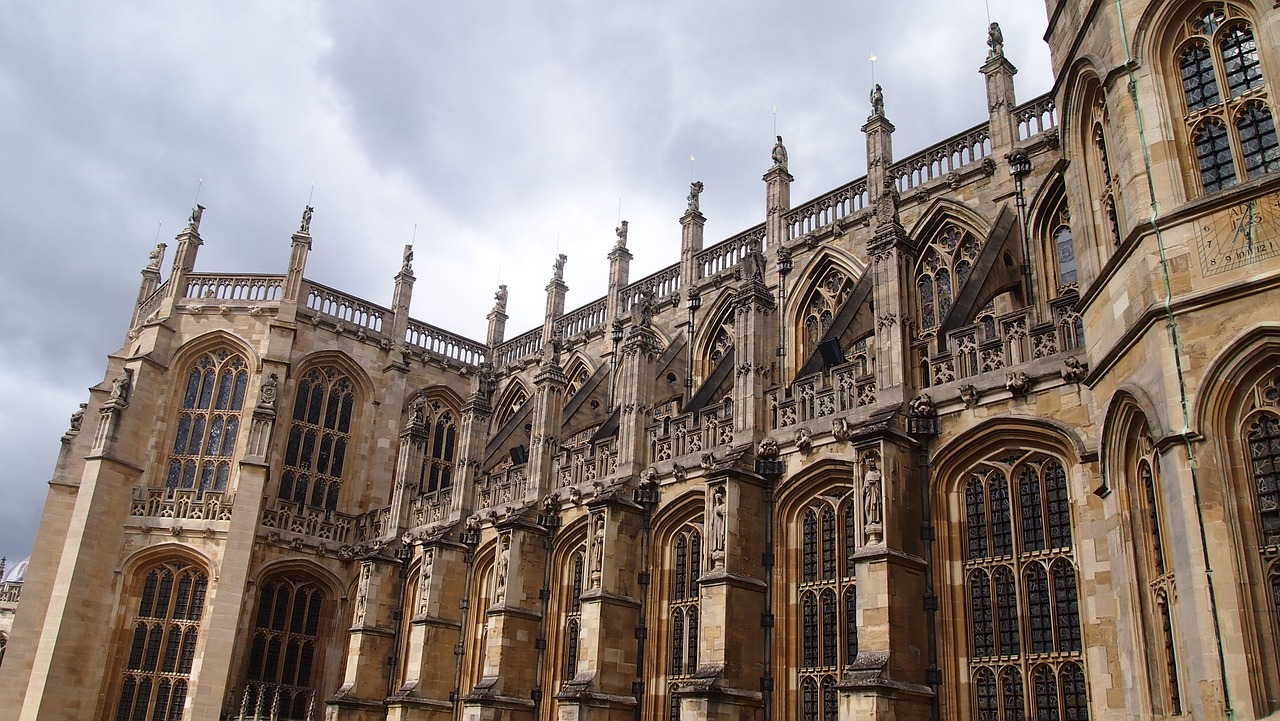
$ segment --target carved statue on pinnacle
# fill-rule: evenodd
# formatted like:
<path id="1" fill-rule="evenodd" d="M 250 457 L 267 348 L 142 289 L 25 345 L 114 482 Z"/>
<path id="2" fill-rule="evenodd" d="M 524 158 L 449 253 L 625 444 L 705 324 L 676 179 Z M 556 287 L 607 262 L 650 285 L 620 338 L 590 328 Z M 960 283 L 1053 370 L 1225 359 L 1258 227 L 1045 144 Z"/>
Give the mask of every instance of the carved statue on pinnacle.
<path id="1" fill-rule="evenodd" d="M 559 254 L 553 265 L 553 280 L 559 281 L 563 281 L 564 277 L 564 268 L 567 261 L 567 255 L 563 254 Z"/>
<path id="2" fill-rule="evenodd" d="M 783 144 L 781 135 L 777 135 L 775 144 L 773 147 L 771 156 L 775 167 L 787 171 L 788 157 L 787 150 Z"/>
<path id="3" fill-rule="evenodd" d="M 998 22 L 991 22 L 989 26 L 988 37 L 989 54 L 988 59 L 992 59 L 999 58 L 1004 56 L 1004 39 Z"/>
<path id="4" fill-rule="evenodd" d="M 310 227 L 313 211 L 313 207 L 309 205 L 306 205 L 303 213 L 298 233 L 309 234 Z"/>
<path id="5" fill-rule="evenodd" d="M 628 232 L 628 220 L 621 220 L 620 225 L 615 228 L 617 239 L 616 247 L 621 248 L 625 248 L 627 244 Z"/>
<path id="6" fill-rule="evenodd" d="M 189 219 L 187 230 L 193 232 L 198 232 L 199 230 L 202 214 L 205 207 L 201 205 L 197 204 L 193 209 Z"/>
<path id="7" fill-rule="evenodd" d="M 499 312 L 505 312 L 507 304 L 508 294 L 507 285 L 503 284 L 498 286 L 498 288 L 494 296 L 495 302 L 494 311 Z"/>
<path id="8" fill-rule="evenodd" d="M 150 271 L 159 271 L 167 245 L 163 243 L 158 243 L 154 250 L 149 255 L 148 266 L 145 268 Z"/>
<path id="9" fill-rule="evenodd" d="M 401 271 L 405 273 L 412 273 L 412 263 L 414 256 L 412 244 L 405 244 L 402 255 L 402 266 Z"/>
<path id="10" fill-rule="evenodd" d="M 704 188 L 702 181 L 696 181 L 691 183 L 690 190 L 688 197 L 688 212 L 699 212 L 699 208 L 700 204 L 699 197 Z"/>
<path id="11" fill-rule="evenodd" d="M 884 101 L 882 89 L 880 85 L 876 83 L 870 94 L 870 99 L 872 107 L 872 116 L 882 116 L 884 113 Z"/>

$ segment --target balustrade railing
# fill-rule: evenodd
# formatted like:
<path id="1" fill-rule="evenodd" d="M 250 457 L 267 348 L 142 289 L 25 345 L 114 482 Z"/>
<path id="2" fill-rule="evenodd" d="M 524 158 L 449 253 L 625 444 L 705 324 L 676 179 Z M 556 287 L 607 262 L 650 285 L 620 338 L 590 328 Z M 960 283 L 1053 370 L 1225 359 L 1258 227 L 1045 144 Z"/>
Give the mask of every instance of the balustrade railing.
<path id="1" fill-rule="evenodd" d="M 240 692 L 230 694 L 231 699 L 238 700 L 229 711 L 227 718 L 233 721 L 316 721 L 319 716 L 316 700 L 316 692 L 309 687 L 270 683 L 248 682 Z"/>
<path id="2" fill-rule="evenodd" d="M 306 307 L 318 314 L 377 333 L 381 333 L 384 320 L 392 316 L 392 312 L 388 309 L 380 307 L 310 281 L 304 281 L 306 294 Z"/>
<path id="3" fill-rule="evenodd" d="M 1018 130 L 1018 137 L 1020 141 L 1033 137 L 1057 126 L 1058 122 L 1056 104 L 1052 94 L 1046 94 L 1020 106 L 1014 109 L 1014 117 Z"/>
<path id="4" fill-rule="evenodd" d="M 130 513 L 132 516 L 157 518 L 220 521 L 230 520 L 234 500 L 233 496 L 224 497 L 222 492 L 206 491 L 202 494 L 195 490 L 178 490 L 169 495 L 166 489 L 150 488 L 148 489 L 135 489 Z"/>
<path id="5" fill-rule="evenodd" d="M 477 508 L 486 509 L 522 500 L 528 488 L 527 467 L 522 464 L 487 476 L 477 490 Z"/>
<path id="6" fill-rule="evenodd" d="M 208 299 L 256 302 L 268 302 L 277 301 L 282 297 L 285 275 L 190 274 L 186 276 L 186 286 L 183 298 L 189 299 Z"/>
<path id="7" fill-rule="evenodd" d="M 894 179 L 898 192 L 903 193 L 916 187 L 946 176 L 951 172 L 987 157 L 991 152 L 989 125 L 985 123 L 919 152 L 891 165 L 888 171 L 889 177 Z"/>
<path id="8" fill-rule="evenodd" d="M 17 604 L 20 600 L 21 590 L 23 585 L 23 581 L 6 581 L 0 583 L 0 604 Z"/>
<path id="9" fill-rule="evenodd" d="M 583 307 L 569 312 L 562 316 L 555 322 L 560 338 L 568 338 L 594 329 L 605 324 L 607 312 L 607 298 L 601 298 Z"/>
<path id="10" fill-rule="evenodd" d="M 350 545 L 360 541 L 355 532 L 356 517 L 331 511 L 329 512 L 303 507 L 296 503 L 275 499 L 264 511 L 261 525 L 266 528 L 297 534 L 337 545 Z"/>
<path id="11" fill-rule="evenodd" d="M 765 226 L 763 223 L 716 244 L 694 255 L 698 279 L 705 279 L 715 276 L 738 264 L 754 246 L 763 252 L 766 248 Z"/>
<path id="12" fill-rule="evenodd" d="M 158 308 L 165 295 L 169 281 L 160 284 L 152 294 L 138 304 L 137 318 L 140 323 L 147 320 Z"/>
<path id="13" fill-rule="evenodd" d="M 788 240 L 793 240 L 804 235 L 824 228 L 867 207 L 869 200 L 867 180 L 863 177 L 814 200 L 808 202 L 788 212 L 784 217 L 787 229 Z"/>
<path id="14" fill-rule="evenodd" d="M 616 443 L 611 439 L 594 445 L 585 445 L 569 449 L 563 449 L 553 458 L 553 473 L 559 487 L 568 487 L 607 477 L 616 472 L 617 464 Z"/>
<path id="15" fill-rule="evenodd" d="M 543 346 L 542 335 L 542 328 L 536 328 L 498 346 L 495 352 L 496 360 L 496 365 L 501 366 L 513 363 L 540 352 Z"/>
<path id="16" fill-rule="evenodd" d="M 620 292 L 620 306 L 623 311 L 630 310 L 643 291 L 647 290 L 653 293 L 652 299 L 656 300 L 677 292 L 680 288 L 680 269 L 678 264 L 670 266 L 626 286 Z"/>
<path id="17" fill-rule="evenodd" d="M 827 373 L 817 374 L 797 379 L 791 386 L 771 389 L 767 394 L 770 407 L 772 428 L 777 429 L 876 404 L 876 377 L 862 360 L 856 359 L 833 368 Z"/>
<path id="18" fill-rule="evenodd" d="M 701 410 L 698 414 L 687 413 L 665 419 L 649 427 L 650 451 L 653 462 L 662 462 L 690 454 L 707 452 L 716 447 L 733 442 L 732 407 L 728 404 L 722 404 Z"/>
<path id="19" fill-rule="evenodd" d="M 421 526 L 445 520 L 449 515 L 451 508 L 453 489 L 449 488 L 434 492 L 418 495 L 410 501 L 410 515 L 413 526 Z"/>
<path id="20" fill-rule="evenodd" d="M 471 340 L 423 322 L 409 319 L 405 341 L 411 347 L 417 348 L 474 366 L 485 361 L 487 350 L 484 344 Z"/>

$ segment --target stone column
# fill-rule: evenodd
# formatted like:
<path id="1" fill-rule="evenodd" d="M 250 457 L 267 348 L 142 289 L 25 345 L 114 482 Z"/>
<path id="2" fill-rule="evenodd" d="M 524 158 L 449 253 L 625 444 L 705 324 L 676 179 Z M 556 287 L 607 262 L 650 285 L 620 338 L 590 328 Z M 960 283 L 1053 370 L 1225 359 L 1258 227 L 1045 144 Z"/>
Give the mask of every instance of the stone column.
<path id="1" fill-rule="evenodd" d="M 413 258 L 412 245 L 404 245 L 402 265 L 400 270 L 394 277 L 395 283 L 392 302 L 393 319 L 390 331 L 390 338 L 395 347 L 402 348 L 407 351 L 407 334 L 412 292 L 415 281 L 411 263 Z"/>
<path id="2" fill-rule="evenodd" d="M 644 432 L 652 416 L 655 368 L 658 357 L 658 339 L 648 321 L 648 295 L 642 295 L 633 314 L 633 321 L 621 348 L 621 360 L 619 368 L 617 403 L 619 409 L 618 452 L 617 473 L 622 476 L 636 476 L 647 462 L 648 451 Z"/>
<path id="3" fill-rule="evenodd" d="M 166 317 L 172 314 L 177 300 L 184 298 L 186 293 L 186 277 L 193 270 L 202 240 L 199 234 L 199 227 L 204 207 L 196 204 L 187 227 L 175 237 L 177 244 L 170 274 L 170 279 L 158 312 L 159 316 Z"/>
<path id="4" fill-rule="evenodd" d="M 1012 112 L 1016 106 L 1016 98 L 1013 77 L 1018 70 L 1004 57 L 1002 43 L 998 49 L 993 46 L 987 60 L 980 70 L 986 80 L 986 92 L 990 116 L 989 125 L 992 150 L 992 156 L 998 158 L 1003 157 L 1012 151 L 1018 140 L 1016 121 Z M 999 25 L 992 23 L 996 33 Z"/>
<path id="5" fill-rule="evenodd" d="M 487 316 L 488 326 L 486 337 L 486 343 L 488 347 L 490 360 L 493 360 L 494 349 L 504 341 L 506 323 L 509 317 L 506 311 L 508 292 L 506 285 L 499 285 L 495 295 L 495 304 L 492 310 Z"/>
<path id="6" fill-rule="evenodd" d="M 763 705 L 761 681 L 764 675 L 764 636 L 762 621 L 766 606 L 766 586 L 761 559 L 766 548 L 765 525 L 759 521 L 768 513 L 765 497 L 766 481 L 727 462 L 720 462 L 706 475 L 704 571 L 700 579 L 701 599 L 699 612 L 698 667 L 693 680 L 680 689 L 682 719 L 735 719 L 756 717 Z"/>
<path id="7" fill-rule="evenodd" d="M 410 517 L 410 502 L 419 492 L 420 480 L 422 476 L 423 460 L 428 441 L 428 434 L 424 425 L 425 415 L 425 399 L 420 396 L 410 400 L 409 418 L 399 436 L 399 449 L 390 506 L 392 522 L 397 531 L 438 520 L 425 518 L 420 521 Z"/>
<path id="8" fill-rule="evenodd" d="M 908 295 L 912 290 L 911 278 L 914 249 L 898 219 L 898 193 L 891 180 L 885 179 L 875 206 L 875 234 L 868 242 L 867 249 L 872 261 L 873 286 L 872 295 L 876 315 L 875 360 L 878 402 L 903 402 L 907 396 L 908 370 L 911 365 L 908 328 L 905 322 Z"/>
<path id="9" fill-rule="evenodd" d="M 861 526 L 860 548 L 854 556 L 857 584 L 858 655 L 839 686 L 841 718 L 891 718 L 906 721 L 925 721 L 931 717 L 933 692 L 928 684 L 929 638 L 925 617 L 927 588 L 921 531 L 923 516 L 912 448 L 900 439 L 883 438 L 862 443 L 858 450 Z"/>
<path id="10" fill-rule="evenodd" d="M 626 248 L 627 232 L 627 221 L 623 220 L 617 230 L 618 239 L 617 243 L 608 255 L 610 263 L 608 291 L 606 299 L 607 307 L 607 319 L 612 320 L 618 320 L 626 309 L 621 307 L 621 290 L 629 284 L 629 267 L 634 255 Z"/>
<path id="11" fill-rule="evenodd" d="M 644 509 L 628 500 L 611 496 L 597 499 L 588 504 L 589 516 L 587 559 L 581 603 L 581 625 L 576 672 L 559 693 L 561 721 L 588 719 L 595 721 L 632 721 L 635 711 L 634 684 L 637 673 L 637 638 L 633 630 L 639 628 L 642 588 L 638 575 L 645 570 L 639 567 Z"/>
<path id="12" fill-rule="evenodd" d="M 278 317 L 281 322 L 292 323 L 296 318 L 297 305 L 300 300 L 303 276 L 308 256 L 312 246 L 312 240 L 309 228 L 313 207 L 307 206 L 303 214 L 303 218 L 299 228 L 291 237 L 291 251 Z"/>
<path id="13" fill-rule="evenodd" d="M 741 262 L 741 278 L 735 298 L 735 358 L 736 364 L 733 396 L 734 404 L 734 427 L 738 442 L 754 442 L 767 426 L 767 409 L 764 392 L 772 383 L 776 367 L 776 345 L 778 334 L 776 303 L 765 282 L 765 255 L 754 249 Z"/>
<path id="14" fill-rule="evenodd" d="M 486 361 L 472 377 L 472 394 L 462 407 L 459 429 L 457 462 L 450 508 L 451 517 L 456 520 L 470 514 L 474 501 L 472 492 L 484 454 L 492 415 L 491 400 L 493 381 L 493 366 Z"/>
<path id="15" fill-rule="evenodd" d="M 415 610 L 408 623 L 404 678 L 399 688 L 387 701 L 387 721 L 447 721 L 453 718 L 453 699 L 457 689 L 457 651 L 464 618 L 461 602 L 464 597 L 469 573 L 465 547 L 442 536 L 423 540 L 418 549 L 418 597 L 413 601 Z"/>
<path id="16" fill-rule="evenodd" d="M 703 249 L 705 217 L 692 202 L 690 207 L 680 219 L 682 228 L 681 253 L 680 265 L 681 269 L 681 286 L 686 289 L 694 286 L 700 279 L 700 271 L 695 261 L 695 256 Z"/>
<path id="17" fill-rule="evenodd" d="M 463 699 L 462 718 L 466 721 L 519 721 L 533 718 L 535 709 L 534 690 L 538 687 L 536 639 L 540 636 L 542 602 L 540 596 L 547 553 L 544 542 L 546 530 L 519 517 L 513 517 L 499 523 L 495 562 L 490 580 L 493 602 L 487 612 L 487 646 L 480 680 Z"/>
<path id="18" fill-rule="evenodd" d="M 530 449 L 528 498 L 539 498 L 555 488 L 556 482 L 553 476 L 553 456 L 557 453 L 565 400 L 564 396 L 568 380 L 559 362 L 559 339 L 554 337 L 544 349 L 544 359 L 534 380 L 534 402 Z"/>
<path id="19" fill-rule="evenodd" d="M 400 563 L 375 551 L 361 558 L 343 682 L 338 691 L 327 702 L 326 718 L 330 721 L 381 721 L 386 717 L 383 702 L 388 693 L 388 674 L 387 659 L 393 655 L 397 621 L 401 604 Z"/>

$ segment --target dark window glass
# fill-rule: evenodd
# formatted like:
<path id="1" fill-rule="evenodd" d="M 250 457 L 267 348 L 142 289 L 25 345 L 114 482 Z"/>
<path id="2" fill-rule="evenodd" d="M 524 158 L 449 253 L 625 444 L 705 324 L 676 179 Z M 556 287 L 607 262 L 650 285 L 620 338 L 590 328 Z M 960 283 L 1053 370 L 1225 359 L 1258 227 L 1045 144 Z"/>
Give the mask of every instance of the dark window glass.
<path id="1" fill-rule="evenodd" d="M 1212 192 L 1235 185 L 1236 178 L 1226 125 L 1216 120 L 1209 120 L 1202 124 L 1195 134 L 1194 139 L 1204 192 Z"/>

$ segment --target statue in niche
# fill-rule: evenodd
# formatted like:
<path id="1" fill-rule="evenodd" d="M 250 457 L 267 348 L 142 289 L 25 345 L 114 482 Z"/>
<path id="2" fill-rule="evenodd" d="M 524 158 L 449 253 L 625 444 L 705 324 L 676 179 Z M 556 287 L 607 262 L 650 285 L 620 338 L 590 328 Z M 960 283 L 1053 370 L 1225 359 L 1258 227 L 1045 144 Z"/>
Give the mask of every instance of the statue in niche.
<path id="1" fill-rule="evenodd" d="M 131 380 L 131 371 L 125 368 L 125 375 L 113 380 L 109 400 L 117 402 L 121 404 L 127 405 L 130 390 Z"/>
<path id="2" fill-rule="evenodd" d="M 567 255 L 563 254 L 559 254 L 553 264 L 553 280 L 559 281 L 563 281 L 565 265 L 567 261 Z"/>
<path id="3" fill-rule="evenodd" d="M 146 269 L 150 271 L 159 271 L 163 256 L 167 246 L 163 243 L 158 243 L 154 250 L 149 253 L 149 261 Z"/>
<path id="4" fill-rule="evenodd" d="M 787 171 L 788 157 L 787 151 L 782 141 L 782 136 L 777 134 L 775 145 L 773 146 L 771 156 L 775 167 Z"/>
<path id="5" fill-rule="evenodd" d="M 402 254 L 402 267 L 401 271 L 405 273 L 412 273 L 412 266 L 411 264 L 414 258 L 413 247 L 411 244 L 405 244 Z"/>
<path id="6" fill-rule="evenodd" d="M 867 527 L 878 526 L 882 523 L 883 503 L 882 475 L 875 457 L 867 457 L 862 489 L 863 497 L 863 508 L 864 522 Z"/>
<path id="7" fill-rule="evenodd" d="M 590 583 L 592 588 L 599 588 L 601 584 L 603 565 L 603 551 L 605 536 L 605 517 L 602 512 L 595 517 L 594 528 L 591 547 L 590 562 Z"/>
<path id="8" fill-rule="evenodd" d="M 743 260 L 745 275 L 745 279 L 753 281 L 763 281 L 765 276 L 766 262 L 764 255 L 757 251 L 752 251 L 747 254 Z"/>
<path id="9" fill-rule="evenodd" d="M 84 415 L 87 408 L 87 403 L 81 403 L 76 411 L 74 411 L 70 418 L 69 429 L 68 433 L 78 433 L 81 429 Z"/>
<path id="10" fill-rule="evenodd" d="M 274 411 L 277 405 L 278 386 L 279 382 L 277 373 L 270 373 L 267 378 L 263 381 L 259 389 L 259 399 L 256 407 L 261 410 Z"/>
<path id="11" fill-rule="evenodd" d="M 305 234 L 309 234 L 309 231 L 314 208 L 308 204 L 304 209 L 299 229 L 299 232 Z"/>
<path id="12" fill-rule="evenodd" d="M 989 26 L 988 37 L 989 54 L 987 59 L 993 59 L 1003 57 L 1004 53 L 1004 41 L 1000 26 L 997 22 L 991 22 Z"/>
<path id="13" fill-rule="evenodd" d="M 430 598 L 430 588 L 433 570 L 434 554 L 434 550 L 429 548 L 423 550 L 423 555 L 420 568 L 419 585 L 419 614 L 426 614 L 428 610 Z"/>
<path id="14" fill-rule="evenodd" d="M 411 426 L 419 426 L 424 422 L 425 418 L 426 403 L 424 398 L 420 396 L 411 401 L 409 407 L 409 417 L 408 421 Z"/>
<path id="15" fill-rule="evenodd" d="M 494 310 L 498 312 L 505 312 L 507 304 L 508 294 L 507 285 L 503 284 L 498 286 L 498 288 L 494 296 L 495 300 Z"/>
<path id="16" fill-rule="evenodd" d="M 690 191 L 688 198 L 688 212 L 699 212 L 700 206 L 700 195 L 703 191 L 705 185 L 700 181 L 691 182 Z"/>
<path id="17" fill-rule="evenodd" d="M 711 556 L 714 568 L 724 567 L 727 527 L 727 505 L 725 488 L 722 486 L 717 488 L 713 494 L 710 518 L 710 528 Z"/>
<path id="18" fill-rule="evenodd" d="M 881 195 L 876 203 L 875 212 L 876 223 L 878 227 L 894 224 L 900 222 L 898 206 L 900 197 L 893 179 L 886 177 Z"/>
<path id="19" fill-rule="evenodd" d="M 650 327 L 653 310 L 653 291 L 648 288 L 639 290 L 636 296 L 633 312 L 634 323 L 638 326 L 643 327 Z"/>
<path id="20" fill-rule="evenodd" d="M 503 537 L 501 544 L 501 548 L 495 568 L 495 603 L 504 603 L 506 593 L 511 550 L 509 537 Z"/>
<path id="21" fill-rule="evenodd" d="M 202 214 L 205 207 L 198 204 L 193 208 L 189 221 L 187 229 L 192 232 L 198 232 L 199 230 Z"/>
<path id="22" fill-rule="evenodd" d="M 367 561 L 361 564 L 361 574 L 358 586 L 357 596 L 355 608 L 354 623 L 355 626 L 362 626 L 365 620 L 371 573 L 372 563 Z"/>
<path id="23" fill-rule="evenodd" d="M 874 116 L 880 116 L 884 114 L 884 101 L 882 89 L 880 85 L 876 83 L 870 94 L 870 99 Z"/>
<path id="24" fill-rule="evenodd" d="M 617 242 L 616 247 L 621 248 L 625 248 L 627 244 L 628 232 L 628 220 L 621 220 L 620 225 L 615 228 L 615 232 L 617 237 Z"/>

